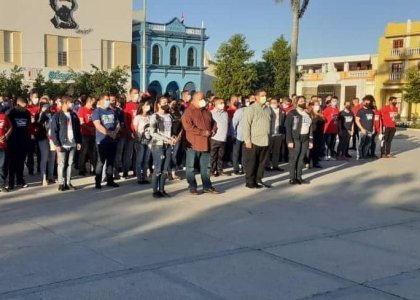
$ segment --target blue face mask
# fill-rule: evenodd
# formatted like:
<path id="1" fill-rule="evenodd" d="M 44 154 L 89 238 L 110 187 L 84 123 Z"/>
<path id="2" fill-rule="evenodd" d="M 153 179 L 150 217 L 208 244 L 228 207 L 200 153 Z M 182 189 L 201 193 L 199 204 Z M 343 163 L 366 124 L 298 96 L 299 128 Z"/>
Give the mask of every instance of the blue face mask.
<path id="1" fill-rule="evenodd" d="M 110 106 L 110 101 L 105 101 L 104 106 L 105 109 L 108 109 Z"/>

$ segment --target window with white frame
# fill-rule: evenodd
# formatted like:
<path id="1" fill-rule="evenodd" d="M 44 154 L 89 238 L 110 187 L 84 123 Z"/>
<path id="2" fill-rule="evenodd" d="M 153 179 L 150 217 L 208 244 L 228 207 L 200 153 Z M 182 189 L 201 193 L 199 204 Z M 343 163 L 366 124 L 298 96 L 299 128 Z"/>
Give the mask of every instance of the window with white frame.
<path id="1" fill-rule="evenodd" d="M 115 47 L 115 43 L 112 41 L 107 41 L 107 63 L 108 69 L 110 69 L 114 68 L 114 59 Z"/>
<path id="2" fill-rule="evenodd" d="M 13 32 L 7 31 L 5 31 L 4 34 L 4 62 L 8 63 L 12 63 L 14 61 L 13 56 Z"/>
<path id="3" fill-rule="evenodd" d="M 58 37 L 58 66 L 68 66 L 68 38 L 64 37 Z"/>

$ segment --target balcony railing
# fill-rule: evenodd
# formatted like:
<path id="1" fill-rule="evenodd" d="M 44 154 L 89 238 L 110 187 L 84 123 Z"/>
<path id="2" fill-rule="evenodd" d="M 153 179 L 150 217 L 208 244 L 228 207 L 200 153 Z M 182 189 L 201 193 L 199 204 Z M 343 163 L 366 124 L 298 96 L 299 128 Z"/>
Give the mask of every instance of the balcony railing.
<path id="1" fill-rule="evenodd" d="M 416 47 L 418 48 L 397 48 L 391 49 L 391 56 L 394 57 L 411 56 L 416 55 L 420 55 L 420 47 Z"/>
<path id="2" fill-rule="evenodd" d="M 304 75 L 303 73 L 302 79 L 305 81 L 322 81 L 323 77 L 323 74 L 321 73 L 305 73 Z"/>
<path id="3" fill-rule="evenodd" d="M 405 78 L 405 74 L 402 72 L 393 72 L 389 74 L 389 79 L 392 81 L 397 81 L 401 80 Z"/>
<path id="4" fill-rule="evenodd" d="M 152 30 L 153 31 L 164 31 L 166 30 L 166 26 L 165 25 L 157 24 L 148 24 L 148 29 Z"/>
<path id="5" fill-rule="evenodd" d="M 373 80 L 375 73 L 375 71 L 373 70 L 356 70 L 358 71 L 353 71 L 341 72 L 341 79 L 371 79 Z"/>
<path id="6" fill-rule="evenodd" d="M 156 31 L 165 32 L 166 30 L 166 25 L 158 24 L 148 24 L 148 29 L 152 31 Z M 203 29 L 197 28 L 186 28 L 186 34 L 193 35 L 200 35 L 203 33 Z"/>

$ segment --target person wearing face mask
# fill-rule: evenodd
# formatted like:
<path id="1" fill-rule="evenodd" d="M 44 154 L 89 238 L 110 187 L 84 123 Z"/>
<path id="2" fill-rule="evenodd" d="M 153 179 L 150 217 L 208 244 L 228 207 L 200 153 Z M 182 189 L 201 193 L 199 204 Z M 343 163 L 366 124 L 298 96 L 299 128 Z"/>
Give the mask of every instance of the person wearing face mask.
<path id="1" fill-rule="evenodd" d="M 95 173 L 95 189 L 102 189 L 101 185 L 104 166 L 106 165 L 106 178 L 107 186 L 112 187 L 120 187 L 114 180 L 114 165 L 117 147 L 117 137 L 120 130 L 120 123 L 117 112 L 110 107 L 111 105 L 109 96 L 104 94 L 100 96 L 97 106 L 92 115 L 92 119 L 96 130 L 97 158 L 97 161 Z"/>
<path id="2" fill-rule="evenodd" d="M 233 143 L 232 159 L 233 169 L 235 175 L 244 175 L 244 142 L 242 130 L 243 126 L 243 112 L 247 106 L 246 104 L 240 106 L 235 112 L 234 116 L 232 120 L 232 127 L 234 140 Z M 244 102 L 247 100 L 249 101 L 249 99 L 245 99 Z"/>
<path id="3" fill-rule="evenodd" d="M 160 97 L 156 103 L 156 113 L 150 117 L 150 134 L 152 138 L 151 144 L 153 160 L 153 172 L 152 179 L 153 197 L 156 198 L 171 197 L 165 190 L 165 185 L 171 160 L 172 146 L 176 144 L 178 140 L 172 137 L 172 119 L 170 114 L 169 99 L 166 97 Z"/>
<path id="4" fill-rule="evenodd" d="M 31 139 L 28 148 L 27 160 L 26 164 L 28 169 L 29 175 L 34 175 L 34 168 L 35 162 L 34 158 L 36 154 L 37 160 L 37 171 L 40 172 L 40 167 L 39 163 L 41 159 L 40 160 L 40 155 L 37 141 L 36 141 L 34 133 L 35 126 L 34 125 L 36 122 L 36 115 L 38 115 L 40 110 L 39 100 L 39 96 L 37 92 L 33 91 L 30 96 L 29 103 L 27 108 L 31 115 L 31 123 L 29 126 L 29 130 L 31 135 Z"/>
<path id="5" fill-rule="evenodd" d="M 196 92 L 193 97 L 190 107 L 186 110 L 182 117 L 182 122 L 186 135 L 186 144 L 187 148 L 186 153 L 186 175 L 189 186 L 189 190 L 192 195 L 198 195 L 200 194 L 197 189 L 197 183 L 195 177 L 195 173 L 196 165 L 200 173 L 203 185 L 203 189 L 204 193 L 218 194 L 218 191 L 214 188 L 210 179 L 210 138 L 213 132 L 212 129 L 213 122 L 211 113 L 206 108 L 207 104 L 204 98 L 204 93 L 200 92 Z"/>
<path id="6" fill-rule="evenodd" d="M 310 151 L 310 159 L 313 168 L 322 168 L 320 161 L 324 154 L 325 148 L 324 132 L 325 120 L 321 111 L 321 103 L 318 99 L 313 102 L 313 108 L 311 112 L 312 123 L 313 143 L 313 147 Z"/>
<path id="7" fill-rule="evenodd" d="M 225 152 L 228 132 L 229 126 L 229 119 L 228 114 L 225 109 L 225 101 L 217 97 L 214 101 L 215 107 L 211 112 L 214 123 L 214 131 L 213 135 L 210 140 L 211 164 L 211 169 L 212 175 L 217 176 L 215 177 L 228 175 L 223 172 L 223 160 Z"/>
<path id="8" fill-rule="evenodd" d="M 118 99 L 116 95 L 110 95 L 109 98 L 110 104 L 109 108 L 114 112 L 119 122 L 121 128 L 116 138 L 117 147 L 116 150 L 114 166 L 114 179 L 117 180 L 121 179 L 120 174 L 120 170 L 122 172 L 124 159 L 123 158 L 124 147 L 127 140 L 127 136 L 129 133 L 125 124 L 125 114 L 123 110 L 126 105 L 125 98 L 122 96 L 118 97 Z M 104 174 L 104 178 L 107 176 Z"/>
<path id="9" fill-rule="evenodd" d="M 133 127 L 132 121 L 136 116 L 139 104 L 140 97 L 139 90 L 133 87 L 130 91 L 130 97 L 127 102 L 124 108 L 124 122 L 126 134 L 125 138 L 121 137 L 123 140 L 123 145 L 122 160 L 123 178 L 128 180 L 129 176 L 128 173 L 132 165 L 134 146 L 135 131 Z"/>
<path id="10" fill-rule="evenodd" d="M 150 124 L 151 108 L 152 104 L 151 100 L 141 100 L 138 111 L 136 116 L 133 121 L 133 125 L 136 131 L 136 140 L 135 144 L 136 154 L 136 172 L 137 180 L 138 184 L 149 184 L 147 172 L 149 165 L 151 154 L 151 145 Z"/>
<path id="11" fill-rule="evenodd" d="M 9 164 L 8 170 L 9 175 L 8 190 L 13 190 L 15 187 L 15 177 L 16 179 L 16 183 L 23 188 L 28 187 L 24 179 L 23 173 L 25 161 L 31 139 L 29 131 L 29 126 L 31 122 L 31 116 L 27 108 L 28 101 L 22 97 L 18 97 L 16 101 L 16 106 L 9 111 L 8 115 L 7 115 L 12 125 L 12 133 L 9 138 L 8 143 L 7 153 Z"/>
<path id="12" fill-rule="evenodd" d="M 309 180 L 304 180 L 302 176 L 304 165 L 304 159 L 307 151 L 313 148 L 312 120 L 310 116 L 306 111 L 306 98 L 300 95 L 297 99 L 297 107 L 287 115 L 285 124 L 286 130 L 286 140 L 289 150 L 290 159 L 289 164 L 290 179 L 289 182 L 292 185 L 309 184 Z"/>
<path id="13" fill-rule="evenodd" d="M 80 150 L 82 140 L 80 130 L 80 122 L 77 114 L 72 111 L 73 105 L 73 101 L 70 97 L 66 96 L 62 98 L 61 104 L 62 104 L 60 112 L 55 114 L 51 123 L 51 136 L 57 152 L 57 171 L 58 175 L 59 191 L 65 191 L 70 189 L 75 190 L 77 189 L 71 184 L 71 174 L 73 161 L 76 150 Z"/>
<path id="14" fill-rule="evenodd" d="M 47 166 L 51 164 L 55 165 L 55 155 L 53 160 L 50 160 L 50 145 L 48 137 L 48 134 L 50 130 L 50 126 L 53 116 L 50 110 L 49 99 L 47 96 L 42 96 L 40 103 L 40 107 L 41 109 L 39 113 L 36 117 L 35 130 L 35 137 L 39 147 L 40 151 L 40 167 L 42 182 L 42 186 L 46 187 L 53 180 L 53 176 L 46 176 L 52 174 L 48 174 L 47 170 Z"/>
<path id="15" fill-rule="evenodd" d="M 380 136 L 382 136 L 382 123 L 381 112 L 378 110 L 375 102 L 373 102 L 371 106 L 372 109 L 374 113 L 374 131 L 372 137 L 371 143 L 371 147 L 368 156 L 371 158 L 377 159 L 380 158 L 376 155 L 376 151 L 377 141 Z"/>
<path id="16" fill-rule="evenodd" d="M 337 160 L 346 160 L 347 158 L 346 156 L 348 152 L 349 144 L 350 140 L 354 133 L 354 116 L 351 110 L 351 101 L 346 99 L 345 104 L 345 108 L 339 113 L 338 121 L 339 127 L 339 143 L 337 151 Z"/>
<path id="17" fill-rule="evenodd" d="M 396 132 L 396 125 L 395 121 L 399 111 L 397 106 L 398 102 L 396 97 L 389 97 L 389 105 L 387 105 L 382 109 L 381 114 L 383 122 L 384 130 L 384 136 L 382 145 L 381 150 L 381 158 L 391 158 L 395 157 L 391 155 L 391 150 L 392 142 Z"/>
<path id="18" fill-rule="evenodd" d="M 374 130 L 374 113 L 371 108 L 371 104 L 375 101 L 374 97 L 371 95 L 366 95 L 363 99 L 363 106 L 358 112 L 356 119 L 356 124 L 360 131 L 360 140 L 358 152 L 357 159 L 366 159 L 369 151 L 371 147 L 371 143 Z"/>
<path id="19" fill-rule="evenodd" d="M 90 159 L 90 163 L 93 167 L 94 170 L 96 166 L 96 157 L 95 134 L 95 127 L 92 120 L 92 115 L 94 110 L 94 106 L 97 100 L 93 97 L 86 97 L 84 100 L 84 105 L 79 109 L 78 114 L 79 120 L 81 125 L 82 145 L 81 150 L 79 156 L 79 175 L 86 176 L 86 167 L 87 155 Z"/>
<path id="20" fill-rule="evenodd" d="M 326 155 L 325 160 L 335 160 L 334 156 L 336 154 L 335 150 L 336 140 L 338 132 L 338 118 L 339 114 L 338 103 L 338 98 L 334 96 L 331 98 L 330 105 L 325 108 L 323 114 L 325 121 L 324 131 L 326 144 Z"/>
<path id="21" fill-rule="evenodd" d="M 281 152 L 281 148 L 284 138 L 285 131 L 284 127 L 285 117 L 285 113 L 279 106 L 279 100 L 275 98 L 270 100 L 270 107 L 272 112 L 271 127 L 271 136 L 269 148 L 269 158 L 267 162 L 267 166 L 268 170 L 273 171 L 284 171 L 279 166 Z"/>
<path id="22" fill-rule="evenodd" d="M 245 109 L 244 113 L 243 130 L 243 134 L 245 146 L 245 161 L 246 187 L 251 189 L 270 188 L 271 186 L 262 181 L 269 156 L 269 148 L 271 133 L 272 111 L 267 105 L 267 94 L 265 90 L 262 89 L 255 92 L 255 96 L 256 100 L 254 104 Z"/>
<path id="23" fill-rule="evenodd" d="M 182 126 L 182 112 L 180 108 L 180 104 L 177 100 L 172 100 L 170 104 L 170 113 L 172 120 L 172 137 L 176 139 L 177 143 L 172 147 L 171 159 L 170 168 L 170 180 L 180 180 L 181 178 L 176 175 L 176 171 L 180 164 L 181 159 L 185 156 L 185 151 L 181 147 L 183 144 L 183 134 L 184 132 Z"/>

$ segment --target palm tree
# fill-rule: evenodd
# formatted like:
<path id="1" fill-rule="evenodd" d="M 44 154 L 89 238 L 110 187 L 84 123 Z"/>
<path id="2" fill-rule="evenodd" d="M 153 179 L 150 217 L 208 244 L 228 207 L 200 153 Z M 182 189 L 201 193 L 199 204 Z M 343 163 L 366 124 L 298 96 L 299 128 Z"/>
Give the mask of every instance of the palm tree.
<path id="1" fill-rule="evenodd" d="M 309 3 L 309 0 L 290 0 L 292 9 L 293 17 L 292 37 L 291 44 L 291 55 L 290 74 L 290 78 L 289 91 L 290 95 L 295 94 L 296 92 L 296 84 L 297 52 L 298 46 L 299 26 L 299 22 L 300 18 L 302 18 Z M 282 3 L 284 0 L 274 0 L 278 3 Z"/>

